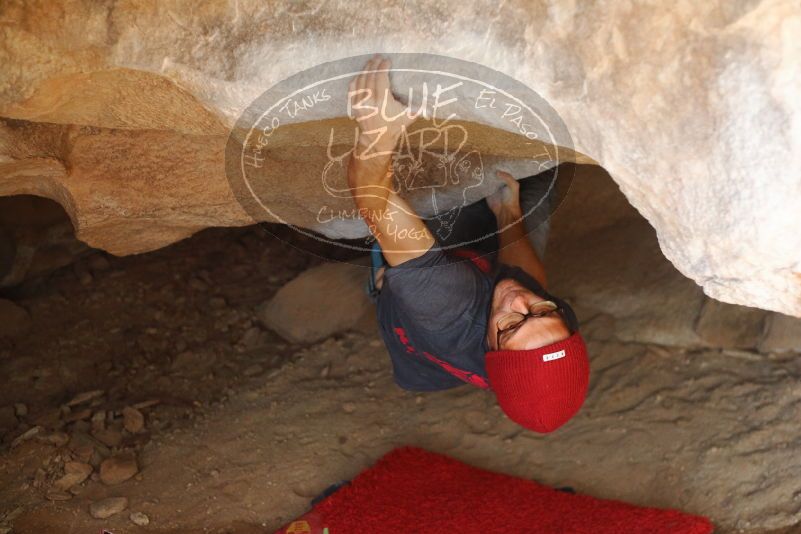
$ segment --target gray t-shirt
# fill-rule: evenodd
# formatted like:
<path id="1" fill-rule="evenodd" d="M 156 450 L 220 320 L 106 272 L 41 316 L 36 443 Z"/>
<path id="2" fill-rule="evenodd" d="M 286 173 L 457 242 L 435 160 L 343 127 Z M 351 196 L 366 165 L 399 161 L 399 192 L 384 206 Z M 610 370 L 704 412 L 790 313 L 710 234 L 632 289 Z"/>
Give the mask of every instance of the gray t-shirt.
<path id="1" fill-rule="evenodd" d="M 486 335 L 493 290 L 497 282 L 505 278 L 514 278 L 531 290 L 544 296 L 549 296 L 538 282 L 519 268 L 492 262 L 494 255 L 480 256 L 473 251 L 474 259 L 464 259 L 435 245 L 423 255 L 400 265 L 386 268 L 382 289 L 377 301 L 377 312 L 381 333 L 390 355 L 396 384 L 405 389 L 419 391 L 441 390 L 469 383 L 482 388 L 489 388 L 484 362 L 485 353 L 489 350 Z"/>

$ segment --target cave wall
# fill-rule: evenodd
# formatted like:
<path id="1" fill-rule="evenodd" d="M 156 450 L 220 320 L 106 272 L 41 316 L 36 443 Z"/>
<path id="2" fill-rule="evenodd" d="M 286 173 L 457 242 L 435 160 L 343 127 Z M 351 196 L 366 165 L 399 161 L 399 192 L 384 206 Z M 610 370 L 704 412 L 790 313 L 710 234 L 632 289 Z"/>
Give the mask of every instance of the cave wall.
<path id="1" fill-rule="evenodd" d="M 0 4 L 0 118 L 0 195 L 33 194 L 57 200 L 69 214 L 80 240 L 119 255 L 159 248 L 209 226 L 242 225 L 254 222 L 235 199 L 225 178 L 223 156 L 227 134 L 246 105 L 271 85 L 307 67 L 338 58 L 382 51 L 427 52 L 465 59 L 502 71 L 534 89 L 557 110 L 571 132 L 579 160 L 599 162 L 610 174 L 631 203 L 655 228 L 663 254 L 712 298 L 801 316 L 801 109 L 797 94 L 801 73 L 801 11 L 795 1 L 681 2 L 658 5 L 642 2 L 601 1 L 590 4 L 562 1 L 463 2 L 384 4 L 379 10 L 373 2 L 193 2 L 64 1 L 7 1 Z M 294 179 L 275 197 L 298 201 L 307 193 L 303 180 Z M 313 218 L 299 210 L 293 223 L 313 228 Z"/>

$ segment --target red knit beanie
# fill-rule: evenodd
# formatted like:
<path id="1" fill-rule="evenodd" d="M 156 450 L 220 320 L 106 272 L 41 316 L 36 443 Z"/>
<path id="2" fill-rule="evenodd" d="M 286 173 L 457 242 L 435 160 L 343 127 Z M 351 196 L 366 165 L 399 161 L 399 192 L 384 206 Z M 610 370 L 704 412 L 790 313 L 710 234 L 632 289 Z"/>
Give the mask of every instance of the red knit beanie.
<path id="1" fill-rule="evenodd" d="M 560 427 L 576 414 L 585 400 L 589 383 L 589 362 L 584 339 L 576 332 L 566 339 L 537 349 L 491 351 L 486 353 L 485 363 L 488 379 L 500 406 L 509 418 L 524 427 L 542 433 L 550 432 Z"/>

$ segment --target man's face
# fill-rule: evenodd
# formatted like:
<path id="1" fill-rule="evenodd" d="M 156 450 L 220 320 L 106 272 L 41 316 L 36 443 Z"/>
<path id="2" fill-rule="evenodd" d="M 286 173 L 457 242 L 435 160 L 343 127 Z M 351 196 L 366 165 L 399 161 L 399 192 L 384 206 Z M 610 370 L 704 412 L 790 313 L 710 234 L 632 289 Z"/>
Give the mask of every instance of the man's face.
<path id="1" fill-rule="evenodd" d="M 487 340 L 491 350 L 527 350 L 542 347 L 565 339 L 570 336 L 570 331 L 559 314 L 552 314 L 544 317 L 528 318 L 519 328 L 501 334 L 498 341 L 498 322 L 511 313 L 527 314 L 532 305 L 545 299 L 527 289 L 515 280 L 509 279 L 503 279 L 495 286 L 487 332 Z"/>

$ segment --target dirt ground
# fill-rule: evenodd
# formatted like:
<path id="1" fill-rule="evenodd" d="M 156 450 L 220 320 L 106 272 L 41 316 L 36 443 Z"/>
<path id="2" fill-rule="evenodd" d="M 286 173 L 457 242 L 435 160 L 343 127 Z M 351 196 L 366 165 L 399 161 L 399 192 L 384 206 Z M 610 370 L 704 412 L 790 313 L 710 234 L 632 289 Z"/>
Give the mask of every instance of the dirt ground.
<path id="1" fill-rule="evenodd" d="M 256 228 L 207 230 L 164 250 L 120 259 L 98 252 L 43 279 L 28 282 L 8 295 L 31 314 L 29 334 L 5 343 L 0 351 L 0 406 L 13 427 L 3 435 L 0 453 L 0 533 L 98 532 L 101 527 L 116 533 L 268 533 L 307 510 L 311 499 L 332 484 L 352 478 L 397 445 L 417 445 L 486 468 L 601 497 L 709 515 L 722 532 L 801 532 L 801 360 L 796 353 L 761 353 L 755 348 L 715 347 L 698 334 L 708 299 L 662 257 L 653 232 L 603 176 L 580 176 L 565 206 L 556 215 L 547 260 L 555 291 L 575 301 L 592 359 L 591 391 L 583 410 L 566 426 L 547 436 L 526 431 L 506 419 L 488 392 L 465 386 L 442 392 L 418 394 L 401 390 L 392 381 L 390 363 L 374 325 L 366 324 L 311 345 L 292 345 L 258 324 L 254 310 L 301 271 L 324 261 Z M 135 459 L 135 473 L 117 485 L 103 483 L 98 468 L 106 457 L 125 456 Z M 126 509 L 103 520 L 91 517 L 90 505 L 108 497 L 127 497 Z M 86 480 L 69 486 L 63 479 L 66 462 L 91 464 L 94 471 Z M 98 390 L 83 401 L 75 395 Z"/>

